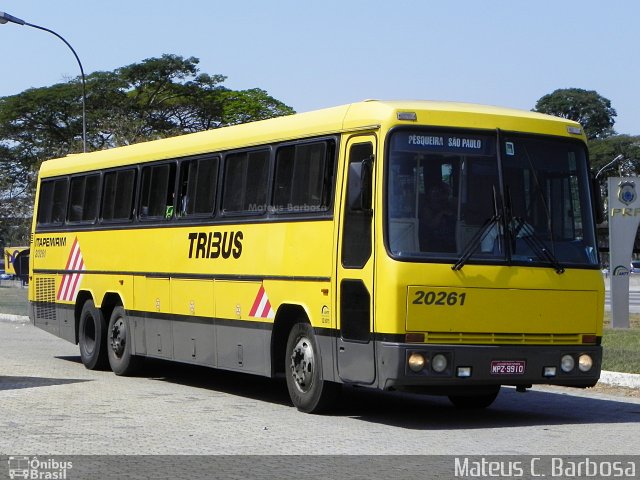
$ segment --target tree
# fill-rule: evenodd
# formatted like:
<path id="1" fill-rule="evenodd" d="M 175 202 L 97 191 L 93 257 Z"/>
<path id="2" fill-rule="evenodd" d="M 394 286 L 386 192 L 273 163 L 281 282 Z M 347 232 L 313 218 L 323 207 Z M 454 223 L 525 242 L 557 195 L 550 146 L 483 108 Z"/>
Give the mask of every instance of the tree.
<path id="1" fill-rule="evenodd" d="M 545 95 L 538 100 L 533 111 L 545 113 L 577 121 L 582 125 L 588 140 L 605 138 L 615 133 L 613 127 L 617 113 L 611 106 L 611 102 L 594 91 L 589 91 L 577 88 L 557 89 L 553 93 Z"/>
<path id="2" fill-rule="evenodd" d="M 225 75 L 200 73 L 197 58 L 165 54 L 158 58 L 151 58 L 108 72 L 94 72 L 86 77 L 87 107 L 87 149 L 91 151 L 269 118 L 294 113 L 293 109 L 258 88 L 236 91 L 224 87 Z M 0 242 L 9 239 L 13 242 L 25 236 L 29 229 L 34 182 L 38 168 L 44 160 L 82 151 L 82 104 L 80 78 L 48 87 L 29 89 L 17 95 L 0 98 Z"/>
<path id="3" fill-rule="evenodd" d="M 632 176 L 640 174 L 640 136 L 620 135 L 616 135 L 607 138 L 594 140 L 589 142 L 589 149 L 591 165 L 593 171 L 597 172 L 604 167 L 619 155 L 624 156 L 621 160 L 602 172 L 600 178 L 602 182 L 606 182 L 606 177 L 611 175 Z"/>
<path id="4" fill-rule="evenodd" d="M 29 170 L 19 162 L 8 148 L 0 146 L 0 248 L 10 245 L 28 245 L 30 221 L 32 214 L 32 205 L 33 189 Z"/>

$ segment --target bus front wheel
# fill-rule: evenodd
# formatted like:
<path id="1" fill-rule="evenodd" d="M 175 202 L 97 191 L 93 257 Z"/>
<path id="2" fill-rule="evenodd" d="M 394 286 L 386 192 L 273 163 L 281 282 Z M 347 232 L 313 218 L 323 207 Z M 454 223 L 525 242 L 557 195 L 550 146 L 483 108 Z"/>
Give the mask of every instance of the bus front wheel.
<path id="1" fill-rule="evenodd" d="M 312 327 L 306 323 L 296 323 L 289 334 L 286 350 L 285 361 L 285 373 L 287 386 L 291 400 L 298 410 L 308 413 L 317 413 L 330 408 L 336 399 L 340 389 L 340 385 L 332 382 L 324 381 L 322 373 L 322 363 L 318 346 Z"/>
<path id="2" fill-rule="evenodd" d="M 477 393 L 470 392 L 470 395 L 451 395 L 448 397 L 455 407 L 463 409 L 480 409 L 489 407 L 494 402 L 498 395 L 500 390 L 500 386 L 490 387 L 490 390 L 485 389 Z"/>
<path id="3" fill-rule="evenodd" d="M 132 355 L 131 334 L 131 325 L 123 306 L 116 306 L 111 315 L 107 332 L 107 343 L 108 359 L 112 370 L 115 374 L 124 376 L 131 375 L 138 369 L 139 357 Z"/>
<path id="4" fill-rule="evenodd" d="M 92 300 L 87 300 L 83 306 L 79 321 L 78 336 L 81 360 L 87 369 L 94 370 L 98 370 L 105 369 L 108 364 L 106 348 L 106 323 L 103 315 L 100 309 L 96 308 Z"/>

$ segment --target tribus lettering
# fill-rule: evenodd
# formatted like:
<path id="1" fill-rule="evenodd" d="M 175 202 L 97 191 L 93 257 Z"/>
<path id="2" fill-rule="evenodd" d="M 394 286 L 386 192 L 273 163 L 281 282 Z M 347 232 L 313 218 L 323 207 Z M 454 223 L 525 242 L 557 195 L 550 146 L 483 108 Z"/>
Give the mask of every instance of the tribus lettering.
<path id="1" fill-rule="evenodd" d="M 232 232 L 192 232 L 188 234 L 189 242 L 189 258 L 210 258 L 215 259 L 221 257 L 227 259 L 231 256 L 236 259 L 240 258 L 242 251 L 242 245 L 243 235 L 242 231 Z"/>

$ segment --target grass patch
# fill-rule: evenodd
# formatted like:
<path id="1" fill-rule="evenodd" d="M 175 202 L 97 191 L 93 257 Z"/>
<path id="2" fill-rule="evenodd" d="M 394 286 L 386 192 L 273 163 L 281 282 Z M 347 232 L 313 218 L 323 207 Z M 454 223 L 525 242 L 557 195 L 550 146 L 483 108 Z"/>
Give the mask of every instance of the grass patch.
<path id="1" fill-rule="evenodd" d="M 21 287 L 19 282 L 9 281 L 2 280 L 0 284 L 0 313 L 26 316 L 28 314 L 27 305 L 27 295 L 28 289 L 25 287 Z"/>
<path id="2" fill-rule="evenodd" d="M 602 342 L 603 350 L 603 370 L 640 374 L 640 313 L 629 313 L 630 329 L 615 329 L 610 327 L 611 323 L 611 312 L 605 312 L 603 338 Z"/>
<path id="3" fill-rule="evenodd" d="M 602 342 L 603 350 L 603 370 L 640 374 L 640 329 L 619 329 L 605 328 Z"/>

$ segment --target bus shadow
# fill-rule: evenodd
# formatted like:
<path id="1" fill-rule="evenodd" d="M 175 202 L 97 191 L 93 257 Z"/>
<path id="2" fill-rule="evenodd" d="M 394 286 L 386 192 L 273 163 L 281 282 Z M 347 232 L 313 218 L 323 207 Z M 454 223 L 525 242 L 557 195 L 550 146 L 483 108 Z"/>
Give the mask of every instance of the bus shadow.
<path id="1" fill-rule="evenodd" d="M 457 409 L 445 397 L 362 391 L 364 389 L 348 389 L 343 396 L 343 401 L 333 414 L 356 418 L 363 421 L 410 429 L 423 429 L 434 430 L 504 428 L 543 425 L 560 425 L 636 423 L 640 424 L 640 404 L 625 401 L 621 396 L 620 401 L 542 391 L 529 391 L 525 393 L 517 393 L 515 389 L 503 387 L 498 397 L 492 406 L 486 409 L 471 410 Z"/>
<path id="2" fill-rule="evenodd" d="M 137 376 L 148 378 L 159 381 L 163 381 L 185 386 L 204 389 L 229 394 L 280 405 L 291 405 L 284 379 L 272 379 L 265 377 L 216 369 L 207 367 L 183 364 L 156 359 L 146 358 Z"/>
<path id="3" fill-rule="evenodd" d="M 242 373 L 233 372 L 201 366 L 178 363 L 160 359 L 150 358 L 144 358 L 140 367 L 134 376 L 151 380 L 168 382 L 174 384 L 203 389 L 230 394 L 277 404 L 286 405 L 290 403 L 284 380 L 280 379 L 274 379 Z M 79 355 L 57 356 L 54 358 L 83 365 Z"/>
<path id="4" fill-rule="evenodd" d="M 542 391 L 530 391 L 518 394 L 513 388 L 503 388 L 497 399 L 490 408 L 478 410 L 463 410 L 455 408 L 446 397 L 389 392 L 344 386 L 337 406 L 325 414 L 330 416 L 347 417 L 367 422 L 418 430 L 505 428 L 526 426 L 604 423 L 640 423 L 640 404 L 627 402 L 622 396 L 619 401 Z M 155 379 L 197 388 L 201 388 L 280 405 L 292 406 L 284 380 L 268 378 L 195 366 L 176 364 L 160 360 L 148 359 L 139 375 Z"/>
<path id="5" fill-rule="evenodd" d="M 72 355 L 68 356 L 55 356 L 54 358 L 71 362 L 80 364 L 82 363 L 81 358 L 79 355 Z"/>
<path id="6" fill-rule="evenodd" d="M 562 391 L 556 392 L 531 390 L 525 393 L 518 393 L 512 388 L 503 388 L 493 405 L 487 409 L 465 410 L 455 408 L 446 397 L 377 391 L 365 388 L 344 386 L 338 404 L 324 415 L 339 417 L 347 417 L 367 422 L 417 430 L 506 428 L 539 425 L 543 426 L 600 423 L 610 424 L 625 423 L 640 423 L 640 403 L 627 402 L 623 396 L 616 400 L 571 395 Z M 142 365 L 138 377 L 222 393 L 293 408 L 289 398 L 284 378 L 275 379 L 199 366 L 175 363 L 163 360 L 147 358 Z M 79 356 L 55 357 L 75 363 L 81 363 Z"/>
<path id="7" fill-rule="evenodd" d="M 91 381 L 86 379 L 51 378 L 43 377 L 15 376 L 0 376 L 0 391 L 42 387 L 58 385 L 64 385 L 68 384 L 86 382 Z"/>

